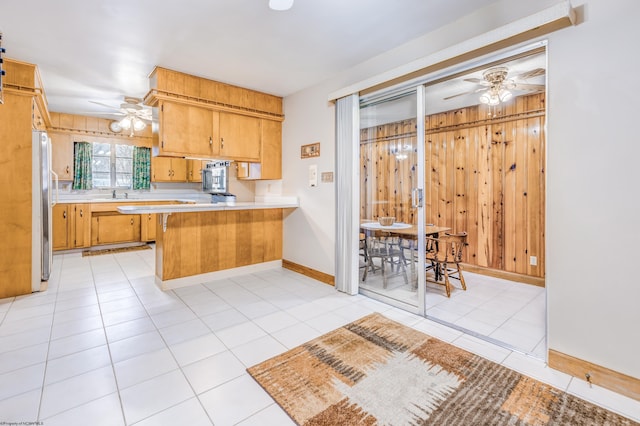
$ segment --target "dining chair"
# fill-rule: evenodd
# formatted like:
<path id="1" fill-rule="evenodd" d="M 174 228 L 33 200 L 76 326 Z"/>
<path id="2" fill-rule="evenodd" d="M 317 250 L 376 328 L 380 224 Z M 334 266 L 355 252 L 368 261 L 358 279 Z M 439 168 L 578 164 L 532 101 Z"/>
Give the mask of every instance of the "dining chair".
<path id="1" fill-rule="evenodd" d="M 360 233 L 359 238 L 359 255 L 360 259 L 359 264 L 360 269 L 365 268 L 368 266 L 368 253 L 366 240 L 366 236 L 362 233 Z"/>
<path id="2" fill-rule="evenodd" d="M 433 278 L 427 276 L 426 280 L 444 286 L 446 291 L 447 297 L 450 297 L 451 291 L 451 286 L 450 279 L 454 278 L 459 280 L 463 290 L 466 290 L 466 285 L 460 265 L 463 253 L 463 248 L 467 245 L 466 241 L 467 235 L 466 231 L 458 233 L 446 233 L 438 238 L 430 237 L 426 237 L 426 271 L 432 270 L 433 274 Z"/>
<path id="3" fill-rule="evenodd" d="M 403 251 L 399 245 L 398 237 L 368 235 L 366 239 L 366 245 L 368 266 L 364 271 L 362 279 L 363 283 L 366 279 L 370 269 L 373 274 L 378 267 L 382 271 L 383 287 L 386 290 L 388 282 L 388 274 L 393 271 L 393 267 L 397 266 L 400 271 L 401 268 L 403 275 L 405 284 L 408 284 L 408 280 L 406 268 L 406 262 Z M 380 259 L 380 267 L 376 266 L 373 261 L 375 259 Z"/>

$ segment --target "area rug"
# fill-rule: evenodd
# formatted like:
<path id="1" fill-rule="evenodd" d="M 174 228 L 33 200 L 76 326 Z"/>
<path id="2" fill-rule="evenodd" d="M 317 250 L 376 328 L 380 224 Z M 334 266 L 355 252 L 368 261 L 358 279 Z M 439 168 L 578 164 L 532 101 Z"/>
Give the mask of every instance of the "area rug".
<path id="1" fill-rule="evenodd" d="M 299 425 L 612 425 L 639 425 L 633 421 L 514 371 L 391 320 L 379 314 L 371 314 L 248 369 L 249 373 Z"/>
<path id="2" fill-rule="evenodd" d="M 88 256 L 92 256 L 106 254 L 114 254 L 124 252 L 134 251 L 141 250 L 147 250 L 152 248 L 149 245 L 145 244 L 143 245 L 131 246 L 115 248 L 103 249 L 89 250 L 85 250 L 81 253 L 83 257 Z"/>

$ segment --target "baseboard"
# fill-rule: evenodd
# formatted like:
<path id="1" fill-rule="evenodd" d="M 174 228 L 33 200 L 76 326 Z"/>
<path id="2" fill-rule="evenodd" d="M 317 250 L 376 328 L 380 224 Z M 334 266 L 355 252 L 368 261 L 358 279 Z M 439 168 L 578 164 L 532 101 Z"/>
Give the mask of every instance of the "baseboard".
<path id="1" fill-rule="evenodd" d="M 562 353 L 551 349 L 548 352 L 548 363 L 549 367 L 563 372 L 580 379 L 587 380 L 586 376 L 589 375 L 589 381 L 594 384 L 631 398 L 640 401 L 640 379 L 632 377 L 604 367 Z"/>
<path id="2" fill-rule="evenodd" d="M 540 287 L 545 287 L 545 278 L 536 277 L 510 272 L 463 263 L 461 264 L 463 271 L 466 271 L 503 279 L 511 281 L 534 285 Z"/>
<path id="3" fill-rule="evenodd" d="M 331 275 L 321 272 L 293 262 L 283 259 L 282 262 L 282 267 L 293 271 L 309 277 L 322 282 L 330 285 L 335 286 L 335 277 Z"/>

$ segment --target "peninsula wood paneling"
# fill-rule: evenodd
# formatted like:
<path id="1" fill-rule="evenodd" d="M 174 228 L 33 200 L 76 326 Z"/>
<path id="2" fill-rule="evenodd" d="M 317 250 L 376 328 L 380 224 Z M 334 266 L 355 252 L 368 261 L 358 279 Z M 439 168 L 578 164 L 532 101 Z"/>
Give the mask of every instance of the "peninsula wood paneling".
<path id="1" fill-rule="evenodd" d="M 282 209 L 257 209 L 183 213 L 174 213 L 168 216 L 166 231 L 162 229 L 162 219 L 160 214 L 156 225 L 156 275 L 163 280 L 167 280 L 271 261 L 282 259 Z"/>
<path id="2" fill-rule="evenodd" d="M 496 107 L 476 106 L 440 113 L 425 117 L 425 185 L 424 203 L 427 223 L 450 227 L 456 232 L 468 231 L 468 245 L 465 251 L 464 263 L 536 277 L 544 277 L 545 263 L 544 243 L 545 217 L 545 151 L 544 94 L 518 97 L 508 104 Z M 415 223 L 410 201 L 411 184 L 416 168 L 415 148 L 403 159 L 394 155 L 403 144 L 415 145 L 415 120 L 403 121 L 361 130 L 361 218 L 374 220 L 379 216 L 395 216 L 397 221 Z M 531 265 L 530 256 L 536 256 L 537 265 Z"/>

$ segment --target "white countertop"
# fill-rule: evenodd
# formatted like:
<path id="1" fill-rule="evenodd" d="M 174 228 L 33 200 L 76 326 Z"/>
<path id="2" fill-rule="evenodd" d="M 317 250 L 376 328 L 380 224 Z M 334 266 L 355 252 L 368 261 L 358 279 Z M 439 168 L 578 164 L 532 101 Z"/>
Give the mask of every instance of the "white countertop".
<path id="1" fill-rule="evenodd" d="M 161 202 L 165 202 L 172 201 L 186 203 L 203 203 L 203 200 L 187 198 L 169 198 L 171 199 L 163 198 L 108 198 L 64 198 L 57 201 L 62 204 L 67 203 L 77 204 L 84 203 L 124 203 Z"/>
<path id="2" fill-rule="evenodd" d="M 296 208 L 300 206 L 297 200 L 284 199 L 280 201 L 262 202 L 246 202 L 224 203 L 208 203 L 186 204 L 143 205 L 120 206 L 117 208 L 120 213 L 129 214 L 167 213 L 180 213 L 210 211 L 239 210 L 268 209 L 277 208 Z"/>

